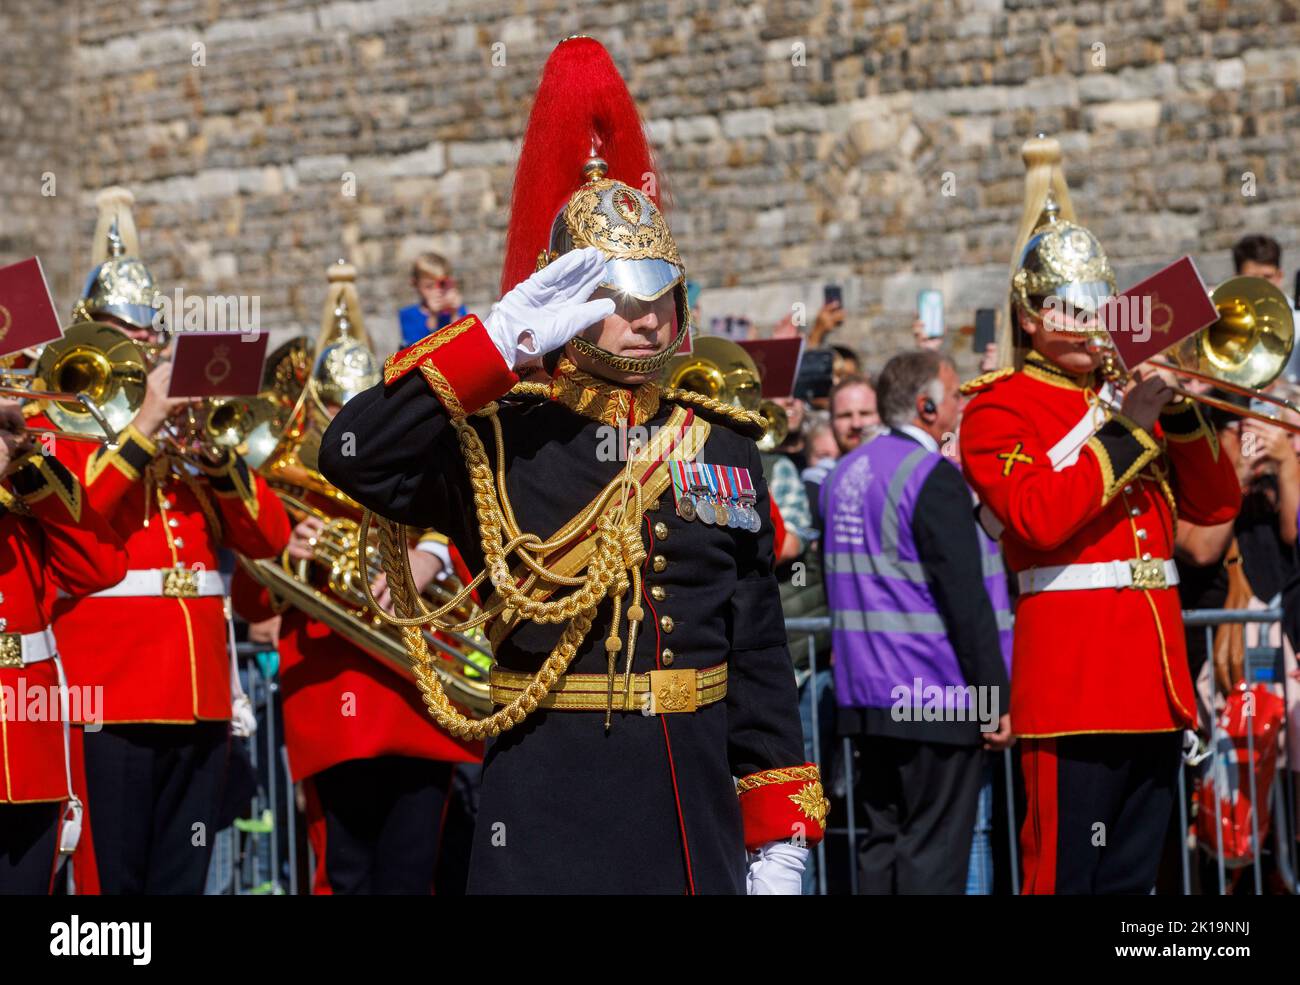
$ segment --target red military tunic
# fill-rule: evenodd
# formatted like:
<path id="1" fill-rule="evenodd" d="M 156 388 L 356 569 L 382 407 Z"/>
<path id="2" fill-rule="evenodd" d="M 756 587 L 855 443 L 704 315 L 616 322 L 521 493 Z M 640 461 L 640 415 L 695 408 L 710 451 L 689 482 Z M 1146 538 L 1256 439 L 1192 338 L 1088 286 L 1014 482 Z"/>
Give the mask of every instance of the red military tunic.
<path id="1" fill-rule="evenodd" d="M 104 520 L 87 505 L 83 489 L 72 474 L 56 460 L 35 454 L 0 485 L 0 616 L 5 634 L 37 633 L 49 626 L 57 594 L 80 595 L 100 590 L 120 581 L 126 570 L 126 556 L 120 541 Z M 0 803 L 50 802 L 67 800 L 69 788 L 57 688 L 59 681 L 54 659 L 10 667 L 0 657 Z M 82 702 L 80 692 L 69 694 L 69 711 L 75 715 Z M 73 748 L 74 774 L 79 772 L 80 748 Z"/>
<path id="2" fill-rule="evenodd" d="M 61 600 L 54 609 L 55 629 L 71 683 L 103 685 L 105 724 L 154 723 L 190 724 L 200 720 L 228 720 L 231 714 L 230 659 L 223 597 L 215 595 L 185 598 L 162 595 Z M 235 455 L 199 474 L 181 476 L 167 466 L 153 442 L 130 426 L 122 434 L 120 447 L 112 451 L 81 442 L 57 441 L 56 454 L 82 479 L 91 506 L 108 520 L 125 542 L 129 569 L 181 569 L 217 572 L 219 545 L 255 558 L 274 556 L 287 544 L 290 527 L 282 505 L 263 480 Z"/>
<path id="3" fill-rule="evenodd" d="M 1118 413 L 1107 413 L 1098 431 L 1076 432 L 1077 457 L 1053 463 L 1048 453 L 1082 421 L 1097 395 L 1095 376 L 1073 377 L 1033 352 L 1021 372 L 988 374 L 965 387 L 976 394 L 966 409 L 961 427 L 962 464 L 971 487 L 1004 528 L 1000 540 L 1008 570 L 1016 573 L 1049 566 L 1173 558 L 1175 516 L 1203 526 L 1227 522 L 1236 515 L 1241 495 L 1233 466 L 1193 402 L 1168 406 L 1151 435 Z M 1107 732 L 1160 732 L 1195 727 L 1196 715 L 1177 589 L 1125 587 L 1022 593 L 1016 608 L 1010 713 L 1016 734 L 1032 738 Z"/>
<path id="4" fill-rule="evenodd" d="M 418 687 L 320 622 L 293 607 L 283 611 L 279 644 L 281 693 L 286 747 L 293 779 L 297 782 L 345 761 L 395 755 L 451 762 L 480 762 L 483 744 L 455 739 L 439 729 L 423 707 Z M 236 574 L 231 596 L 236 609 L 246 620 L 259 621 L 274 615 L 269 594 L 241 569 Z M 305 494 L 314 505 L 323 506 L 320 496 Z"/>

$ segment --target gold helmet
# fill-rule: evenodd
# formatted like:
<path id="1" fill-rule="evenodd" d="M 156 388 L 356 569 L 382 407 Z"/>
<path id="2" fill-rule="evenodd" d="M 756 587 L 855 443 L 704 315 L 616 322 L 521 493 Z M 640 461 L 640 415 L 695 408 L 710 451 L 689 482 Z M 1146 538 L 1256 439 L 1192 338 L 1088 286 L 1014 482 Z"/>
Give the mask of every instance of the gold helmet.
<path id="1" fill-rule="evenodd" d="M 99 214 L 95 235 L 95 265 L 72 312 L 74 322 L 93 321 L 106 316 L 112 316 L 138 328 L 158 328 L 160 294 L 150 271 L 139 257 L 138 239 L 131 209 L 134 200 L 127 188 L 111 187 L 101 192 L 97 198 Z"/>
<path id="2" fill-rule="evenodd" d="M 382 381 L 382 366 L 370 346 L 362 318 L 355 286 L 356 269 L 342 260 L 328 268 L 329 285 L 311 378 L 312 396 L 327 408 L 340 407 L 357 394 Z"/>
<path id="3" fill-rule="evenodd" d="M 678 326 L 689 325 L 683 265 L 673 238 L 662 213 L 646 194 L 620 181 L 606 177 L 607 163 L 593 154 L 582 171 L 587 179 L 553 220 L 548 252 L 539 258 L 539 267 L 570 250 L 596 246 L 606 256 L 605 277 L 600 286 L 643 301 L 654 301 L 669 291 L 676 291 Z M 572 341 L 576 349 L 628 372 L 653 372 L 661 369 L 678 350 L 687 333 L 680 330 L 665 350 L 647 358 L 615 357 L 579 336 Z"/>
<path id="4" fill-rule="evenodd" d="M 1116 293 L 1116 279 L 1107 256 L 1093 233 L 1081 225 L 1059 217 L 1059 207 L 1050 191 L 1039 224 L 1022 250 L 1012 279 L 1011 290 L 1013 304 L 1035 318 L 1042 318 L 1050 299 L 1056 299 L 1068 309 L 1092 316 Z M 1105 326 L 1090 316 L 1080 328 L 1081 333 L 1105 333 Z"/>

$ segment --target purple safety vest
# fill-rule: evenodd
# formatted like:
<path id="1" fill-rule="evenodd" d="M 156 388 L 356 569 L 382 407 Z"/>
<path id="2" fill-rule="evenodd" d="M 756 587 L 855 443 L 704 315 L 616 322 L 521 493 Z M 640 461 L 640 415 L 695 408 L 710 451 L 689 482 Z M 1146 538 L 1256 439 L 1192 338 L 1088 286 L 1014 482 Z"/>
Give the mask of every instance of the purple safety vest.
<path id="1" fill-rule="evenodd" d="M 967 707 L 966 683 L 918 556 L 912 533 L 912 519 L 920 490 L 935 468 L 954 466 L 908 437 L 887 431 L 844 457 L 822 486 L 824 558 L 828 599 L 832 615 L 832 640 L 837 701 L 842 706 L 888 708 L 895 704 L 895 687 L 950 688 L 945 706 Z M 1011 620 L 1009 595 L 997 544 L 979 530 L 985 584 L 997 617 L 1003 659 L 1009 668 L 1011 649 Z"/>

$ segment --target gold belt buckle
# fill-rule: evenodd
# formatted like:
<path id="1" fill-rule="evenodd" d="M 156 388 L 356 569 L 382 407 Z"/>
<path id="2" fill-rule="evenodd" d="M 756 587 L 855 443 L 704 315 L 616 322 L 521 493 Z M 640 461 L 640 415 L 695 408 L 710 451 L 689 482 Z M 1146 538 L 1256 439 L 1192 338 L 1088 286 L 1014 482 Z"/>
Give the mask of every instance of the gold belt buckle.
<path id="1" fill-rule="evenodd" d="M 16 633 L 2 633 L 0 637 L 0 669 L 14 669 L 23 667 L 21 635 Z"/>
<path id="2" fill-rule="evenodd" d="M 1160 559 L 1130 559 L 1128 563 L 1131 571 L 1132 587 L 1136 589 L 1163 589 L 1168 587 L 1164 561 Z"/>
<path id="3" fill-rule="evenodd" d="M 649 704 L 649 713 L 656 714 L 694 712 L 698 705 L 698 695 L 695 669 L 683 669 L 681 670 L 656 670 L 648 672 L 651 700 Z"/>
<path id="4" fill-rule="evenodd" d="M 186 568 L 165 569 L 164 575 L 163 596 L 174 598 L 193 598 L 198 597 L 199 591 L 197 572 Z"/>

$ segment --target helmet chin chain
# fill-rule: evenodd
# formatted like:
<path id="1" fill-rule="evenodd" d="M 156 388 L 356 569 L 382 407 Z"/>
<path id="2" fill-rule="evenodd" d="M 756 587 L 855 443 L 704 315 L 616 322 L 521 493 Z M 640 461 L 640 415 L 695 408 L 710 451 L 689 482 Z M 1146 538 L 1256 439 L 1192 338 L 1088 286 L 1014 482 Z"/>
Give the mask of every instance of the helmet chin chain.
<path id="1" fill-rule="evenodd" d="M 661 370 L 678 350 L 686 337 L 688 330 L 683 328 L 678 330 L 674 339 L 663 351 L 648 357 L 629 357 L 616 355 L 580 337 L 571 340 L 576 351 L 589 358 L 621 373 L 634 374 L 653 374 Z"/>
<path id="2" fill-rule="evenodd" d="M 1109 339 L 1093 335 L 1086 340 L 1085 347 L 1091 353 L 1101 355 L 1101 363 L 1099 369 L 1102 378 L 1108 382 L 1117 383 L 1125 378 L 1126 374 L 1117 359 L 1115 347 L 1110 343 Z"/>

